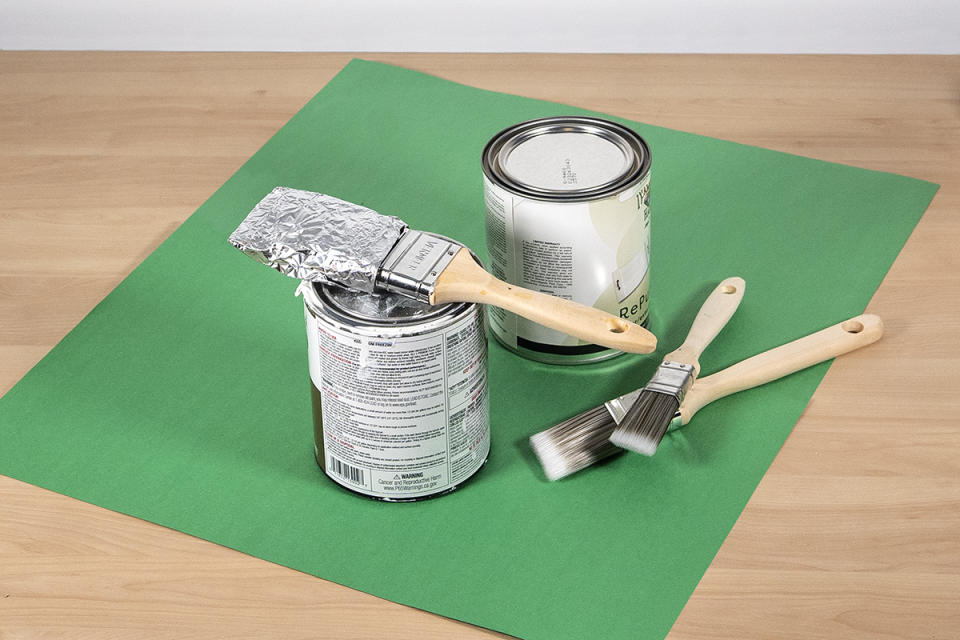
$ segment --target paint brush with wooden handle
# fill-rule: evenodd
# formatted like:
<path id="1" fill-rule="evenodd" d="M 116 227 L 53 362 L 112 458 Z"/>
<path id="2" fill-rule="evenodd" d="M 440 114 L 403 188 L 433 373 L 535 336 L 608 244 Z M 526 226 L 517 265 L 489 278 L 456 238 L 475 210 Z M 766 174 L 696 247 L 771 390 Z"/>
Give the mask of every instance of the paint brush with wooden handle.
<path id="1" fill-rule="evenodd" d="M 362 292 L 389 291 L 427 303 L 473 302 L 495 305 L 551 328 L 606 347 L 634 353 L 650 353 L 657 347 L 654 335 L 639 325 L 585 305 L 511 285 L 493 277 L 475 262 L 467 248 L 453 241 L 410 229 L 400 220 L 324 194 L 281 187 L 277 187 L 257 205 L 230 237 L 230 242 L 241 251 L 289 276 L 302 280 L 331 283 Z"/>
<path id="2" fill-rule="evenodd" d="M 876 315 L 864 314 L 754 356 L 713 374 L 696 380 L 668 424 L 668 432 L 687 424 L 699 409 L 714 401 L 736 392 L 755 387 L 871 344 L 881 338 L 883 331 L 883 321 Z M 636 390 L 564 421 L 531 437 L 531 443 L 548 479 L 556 480 L 581 470 L 601 460 L 624 451 L 610 442 L 609 437 L 643 390 Z"/>
<path id="3" fill-rule="evenodd" d="M 661 412 L 667 423 L 676 410 L 686 391 L 699 373 L 699 357 L 728 322 L 739 306 L 745 293 L 745 281 L 739 277 L 728 277 L 717 285 L 702 304 L 682 345 L 666 356 L 648 385 L 659 389 L 666 388 L 678 392 L 668 396 Z M 608 403 L 584 412 L 531 437 L 530 443 L 541 462 L 548 478 L 552 480 L 565 476 L 622 450 L 607 440 L 618 423 L 612 422 Z"/>
<path id="4" fill-rule="evenodd" d="M 694 382 L 700 370 L 699 356 L 724 326 L 738 307 L 745 289 L 745 280 L 733 276 L 721 282 L 703 304 L 681 346 L 665 356 L 663 361 L 631 407 L 624 420 L 610 436 L 611 442 L 617 446 L 652 455 L 666 431 L 672 417 L 679 407 L 687 390 Z"/>

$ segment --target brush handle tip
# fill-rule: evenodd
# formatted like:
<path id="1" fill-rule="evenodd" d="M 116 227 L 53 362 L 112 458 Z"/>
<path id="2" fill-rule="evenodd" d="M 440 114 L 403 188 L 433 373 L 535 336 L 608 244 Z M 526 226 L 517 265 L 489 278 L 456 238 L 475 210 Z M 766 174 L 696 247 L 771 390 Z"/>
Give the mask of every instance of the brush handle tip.
<path id="1" fill-rule="evenodd" d="M 666 356 L 665 360 L 693 365 L 695 372 L 699 373 L 699 357 L 728 322 L 742 301 L 745 291 L 745 280 L 734 275 L 725 279 L 718 284 L 703 303 L 682 345 Z"/>
<path id="2" fill-rule="evenodd" d="M 873 314 L 862 314 L 749 358 L 711 375 L 698 379 L 684 399 L 680 409 L 682 424 L 686 424 L 699 409 L 713 401 L 739 391 L 755 387 L 871 344 L 882 338 L 884 326 L 881 318 Z"/>

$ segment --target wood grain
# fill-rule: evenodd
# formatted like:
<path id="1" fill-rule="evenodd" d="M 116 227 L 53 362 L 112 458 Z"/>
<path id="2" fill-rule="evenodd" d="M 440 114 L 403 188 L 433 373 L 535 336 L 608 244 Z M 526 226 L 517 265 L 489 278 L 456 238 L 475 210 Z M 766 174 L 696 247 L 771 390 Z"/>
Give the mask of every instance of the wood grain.
<path id="1" fill-rule="evenodd" d="M 569 103 L 655 124 L 938 182 L 943 186 L 867 309 L 885 319 L 885 339 L 836 362 L 672 629 L 673 640 L 780 638 L 960 638 L 960 398 L 955 385 L 960 371 L 960 58 L 889 56 L 728 56 L 376 54 L 367 56 L 488 89 Z M 0 392 L 6 391 L 350 59 L 351 54 L 217 54 L 0 52 Z M 9 479 L 0 477 L 0 638 L 482 638 L 497 634 L 385 601 L 175 532 Z"/>

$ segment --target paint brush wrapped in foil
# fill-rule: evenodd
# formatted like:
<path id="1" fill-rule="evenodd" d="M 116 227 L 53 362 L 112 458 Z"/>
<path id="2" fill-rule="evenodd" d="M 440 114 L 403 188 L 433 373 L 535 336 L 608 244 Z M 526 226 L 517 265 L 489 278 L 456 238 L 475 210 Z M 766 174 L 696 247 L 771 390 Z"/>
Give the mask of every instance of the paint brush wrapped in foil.
<path id="1" fill-rule="evenodd" d="M 597 309 L 502 282 L 482 269 L 463 245 L 412 229 L 396 217 L 382 215 L 368 208 L 319 193 L 278 186 L 257 204 L 230 237 L 230 242 L 246 254 L 288 276 L 307 281 L 330 283 L 363 292 L 390 291 L 434 305 L 456 302 L 474 302 L 495 305 L 586 341 L 633 353 L 649 353 L 656 348 L 656 337 L 640 326 Z"/>
<path id="2" fill-rule="evenodd" d="M 382 215 L 368 208 L 319 193 L 282 187 L 277 187 L 258 203 L 229 238 L 231 243 L 246 254 L 288 276 L 302 280 L 335 284 L 358 291 L 373 292 L 380 266 L 408 226 L 396 217 Z"/>

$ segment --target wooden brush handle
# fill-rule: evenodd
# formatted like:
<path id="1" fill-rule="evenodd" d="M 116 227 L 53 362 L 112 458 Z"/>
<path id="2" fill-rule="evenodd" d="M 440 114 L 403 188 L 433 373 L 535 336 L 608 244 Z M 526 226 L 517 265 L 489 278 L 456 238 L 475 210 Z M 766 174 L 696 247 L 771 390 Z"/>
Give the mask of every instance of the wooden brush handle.
<path id="1" fill-rule="evenodd" d="M 713 401 L 739 391 L 755 387 L 870 344 L 878 340 L 883 334 L 883 321 L 874 314 L 863 314 L 744 360 L 721 371 L 697 380 L 686 395 L 680 409 L 682 424 L 686 424 L 699 409 Z"/>
<path id="2" fill-rule="evenodd" d="M 664 360 L 693 365 L 697 374 L 700 368 L 698 358 L 727 323 L 739 306 L 745 291 L 745 281 L 738 277 L 729 277 L 722 281 L 711 293 L 701 307 L 683 344 L 677 349 L 665 356 Z"/>
<path id="3" fill-rule="evenodd" d="M 511 285 L 495 278 L 478 265 L 467 249 L 461 249 L 436 279 L 430 304 L 442 304 L 452 302 L 472 302 L 495 305 L 548 327 L 606 347 L 634 353 L 650 353 L 656 349 L 656 336 L 637 324 L 585 305 Z"/>

